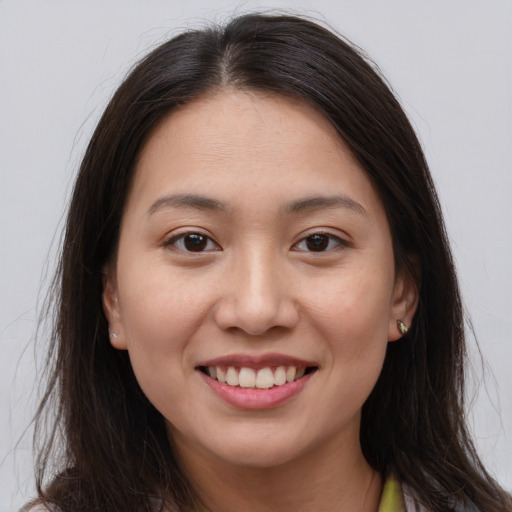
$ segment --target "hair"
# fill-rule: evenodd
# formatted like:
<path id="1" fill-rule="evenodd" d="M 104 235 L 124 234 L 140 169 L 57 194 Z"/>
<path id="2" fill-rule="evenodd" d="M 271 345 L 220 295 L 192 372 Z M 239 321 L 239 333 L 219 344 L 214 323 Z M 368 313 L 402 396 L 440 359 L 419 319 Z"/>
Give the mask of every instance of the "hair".
<path id="1" fill-rule="evenodd" d="M 307 19 L 292 16 L 250 14 L 231 19 L 226 25 L 188 31 L 160 45 L 135 66 L 113 96 L 97 126 L 83 158 L 72 195 L 57 275 L 51 294 L 56 312 L 48 359 L 52 371 L 36 419 L 36 439 L 43 438 L 36 464 L 39 501 L 62 511 L 149 511 L 163 505 L 186 511 L 197 505 L 193 487 L 184 475 L 166 433 L 164 419 L 143 394 L 135 378 L 127 353 L 111 347 L 101 299 L 105 266 L 115 258 L 121 219 L 141 148 L 157 125 L 168 113 L 208 93 L 228 88 L 245 91 L 264 91 L 296 99 L 310 105 L 329 120 L 370 177 L 385 207 L 392 235 L 396 268 L 412 275 L 420 295 L 413 324 L 401 341 L 388 344 L 384 365 L 377 383 L 363 407 L 360 440 L 364 456 L 373 468 L 383 473 L 393 471 L 413 492 L 416 499 L 434 511 L 449 511 L 456 502 L 472 502 L 483 512 L 511 511 L 509 498 L 485 470 L 476 453 L 465 425 L 464 388 L 465 348 L 464 321 L 456 275 L 434 186 L 419 142 L 400 105 L 373 63 L 357 48 L 336 34 Z M 43 420 L 53 410 L 50 424 Z M 53 457 L 61 446 L 60 458 Z"/>

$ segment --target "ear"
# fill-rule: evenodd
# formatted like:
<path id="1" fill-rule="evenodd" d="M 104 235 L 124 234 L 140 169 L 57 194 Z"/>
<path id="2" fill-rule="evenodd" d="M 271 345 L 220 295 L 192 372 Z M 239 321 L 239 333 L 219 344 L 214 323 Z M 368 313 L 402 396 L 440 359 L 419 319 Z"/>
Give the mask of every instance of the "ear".
<path id="1" fill-rule="evenodd" d="M 117 287 L 114 270 L 110 268 L 104 272 L 103 279 L 103 283 L 102 304 L 104 313 L 108 322 L 109 338 L 111 345 L 115 348 L 121 350 L 127 350 L 126 339 L 123 330 L 123 325 L 119 302 L 117 296 Z"/>
<path id="2" fill-rule="evenodd" d="M 411 274 L 405 270 L 398 272 L 395 284 L 394 295 L 389 324 L 388 341 L 396 341 L 405 335 L 399 330 L 398 321 L 403 322 L 408 330 L 412 324 L 414 315 L 418 306 L 419 296 L 418 287 L 415 280 Z"/>

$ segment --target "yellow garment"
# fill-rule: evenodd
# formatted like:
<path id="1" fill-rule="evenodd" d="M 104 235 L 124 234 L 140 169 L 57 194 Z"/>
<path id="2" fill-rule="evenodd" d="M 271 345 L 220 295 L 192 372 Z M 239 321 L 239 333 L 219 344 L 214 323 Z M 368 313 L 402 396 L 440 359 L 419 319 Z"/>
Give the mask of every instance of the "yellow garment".
<path id="1" fill-rule="evenodd" d="M 405 512 L 405 508 L 402 491 L 400 485 L 393 476 L 388 476 L 385 482 L 379 507 L 378 512 Z"/>

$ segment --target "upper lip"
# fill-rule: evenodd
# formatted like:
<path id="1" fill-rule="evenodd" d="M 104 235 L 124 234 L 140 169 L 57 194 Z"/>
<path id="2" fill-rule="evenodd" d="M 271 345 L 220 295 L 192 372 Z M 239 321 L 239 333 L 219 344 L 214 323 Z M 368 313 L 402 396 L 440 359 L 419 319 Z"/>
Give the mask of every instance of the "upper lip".
<path id="1" fill-rule="evenodd" d="M 256 369 L 267 367 L 289 366 L 304 367 L 318 367 L 317 363 L 288 355 L 275 353 L 258 355 L 238 354 L 227 355 L 204 361 L 198 364 L 197 367 L 210 367 L 219 366 L 246 367 Z"/>

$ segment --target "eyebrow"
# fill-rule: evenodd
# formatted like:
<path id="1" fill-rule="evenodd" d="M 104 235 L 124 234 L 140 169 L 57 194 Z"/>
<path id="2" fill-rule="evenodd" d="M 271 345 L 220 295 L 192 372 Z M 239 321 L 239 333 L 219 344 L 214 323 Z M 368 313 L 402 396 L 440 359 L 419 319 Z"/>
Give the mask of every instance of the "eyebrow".
<path id="1" fill-rule="evenodd" d="M 308 212 L 321 209 L 345 208 L 359 214 L 365 215 L 368 214 L 361 204 L 347 196 L 343 195 L 337 195 L 335 196 L 313 196 L 300 199 L 291 202 L 286 205 L 284 209 L 285 213 L 292 214 Z M 156 200 L 147 211 L 148 215 L 151 215 L 162 209 L 175 207 L 182 208 L 191 208 L 206 211 L 211 211 L 222 212 L 227 210 L 226 205 L 218 200 L 205 196 L 193 194 L 178 194 L 174 195 L 166 195 Z"/>
<path id="2" fill-rule="evenodd" d="M 174 195 L 166 195 L 156 200 L 147 211 L 148 215 L 151 215 L 160 210 L 166 208 L 178 207 L 179 208 L 190 208 L 208 211 L 225 211 L 226 209 L 225 205 L 219 201 L 205 196 L 190 194 L 178 194 Z"/>
<path id="3" fill-rule="evenodd" d="M 361 204 L 347 196 L 343 195 L 338 195 L 334 196 L 316 196 L 308 197 L 291 202 L 286 205 L 285 212 L 290 213 L 302 213 L 322 209 L 344 208 L 363 215 L 367 215 L 367 212 Z"/>

